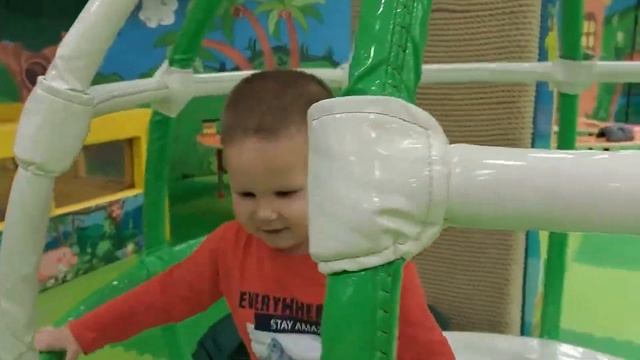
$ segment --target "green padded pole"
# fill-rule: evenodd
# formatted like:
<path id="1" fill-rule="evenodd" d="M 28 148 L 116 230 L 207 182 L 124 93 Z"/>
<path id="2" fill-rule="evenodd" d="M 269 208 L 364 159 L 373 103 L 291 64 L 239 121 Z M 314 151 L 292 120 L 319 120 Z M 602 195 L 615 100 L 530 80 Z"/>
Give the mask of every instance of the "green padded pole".
<path id="1" fill-rule="evenodd" d="M 322 360 L 372 360 L 395 359 L 397 340 L 400 293 L 404 258 L 362 271 L 333 274 L 329 276 L 322 322 Z M 349 84 L 342 95 L 377 95 L 397 97 L 415 103 L 416 90 L 420 80 L 423 54 L 427 33 L 428 20 L 431 8 L 431 0 L 398 0 L 394 1 L 366 0 L 362 5 L 353 58 L 349 70 Z"/>
<path id="2" fill-rule="evenodd" d="M 558 339 L 561 325 L 561 316 L 566 267 L 568 239 L 568 233 L 550 233 L 545 272 L 545 279 L 541 326 L 541 338 Z M 583 0 L 560 0 L 559 34 L 560 58 L 570 60 L 582 60 L 583 52 L 581 39 L 583 32 Z M 559 92 L 559 126 L 557 148 L 563 150 L 574 150 L 576 146 L 578 112 L 579 106 L 579 95 Z"/>
<path id="3" fill-rule="evenodd" d="M 355 41 L 354 53 L 349 70 L 349 83 L 342 96 L 359 95 L 380 95 L 397 97 L 415 103 L 416 92 L 421 76 L 423 53 L 427 36 L 428 21 L 431 9 L 431 0 L 407 0 L 385 1 L 375 0 L 373 1 L 363 1 Z"/>

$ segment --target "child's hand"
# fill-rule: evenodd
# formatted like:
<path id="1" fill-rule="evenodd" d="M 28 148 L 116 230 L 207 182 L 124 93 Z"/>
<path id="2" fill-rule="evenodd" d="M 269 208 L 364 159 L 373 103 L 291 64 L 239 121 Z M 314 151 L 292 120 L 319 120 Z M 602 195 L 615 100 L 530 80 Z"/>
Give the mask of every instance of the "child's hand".
<path id="1" fill-rule="evenodd" d="M 70 331 L 67 327 L 58 328 L 46 327 L 36 332 L 34 342 L 35 347 L 39 352 L 58 351 L 65 351 L 66 355 L 65 360 L 76 360 L 82 352 L 82 350 Z"/>

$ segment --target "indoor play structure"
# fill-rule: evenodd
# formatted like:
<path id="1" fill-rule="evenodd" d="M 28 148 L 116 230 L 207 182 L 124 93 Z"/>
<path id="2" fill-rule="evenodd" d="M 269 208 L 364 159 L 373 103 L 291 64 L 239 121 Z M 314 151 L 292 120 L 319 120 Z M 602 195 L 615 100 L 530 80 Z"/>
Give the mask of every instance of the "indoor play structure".
<path id="1" fill-rule="evenodd" d="M 431 1 L 402 0 L 363 2 L 353 59 L 346 69 L 308 69 L 336 87 L 345 88 L 342 98 L 318 104 L 310 111 L 311 137 L 310 201 L 312 254 L 330 278 L 323 322 L 323 359 L 394 358 L 400 264 L 430 244 L 445 226 L 519 230 L 585 231 L 640 233 L 634 214 L 638 194 L 638 169 L 624 165 L 640 160 L 638 152 L 573 152 L 577 114 L 577 95 L 592 82 L 640 81 L 635 63 L 581 62 L 581 1 L 561 1 L 560 60 L 546 63 L 522 63 L 421 65 Z M 168 250 L 167 188 L 169 143 L 174 118 L 192 96 L 215 93 L 224 94 L 248 72 L 217 74 L 193 74 L 191 70 L 207 21 L 221 1 L 193 0 L 188 18 L 165 65 L 150 79 L 94 86 L 89 85 L 106 50 L 137 1 L 92 1 L 88 4 L 61 44 L 47 74 L 39 79 L 22 112 L 14 147 L 19 166 L 11 191 L 0 260 L 0 359 L 32 359 L 38 356 L 30 347 L 37 282 L 36 270 L 51 209 L 54 179 L 70 167 L 87 139 L 92 118 L 152 102 L 145 179 L 145 233 L 147 254 L 129 282 L 91 298 L 68 316 L 74 316 L 169 265 L 197 246 L 197 241 Z M 553 83 L 560 91 L 559 152 L 450 144 L 435 119 L 410 103 L 415 102 L 418 83 L 465 83 L 470 82 L 533 83 L 541 81 Z M 490 334 L 447 332 L 458 358 L 585 359 L 614 358 L 551 341 Z M 66 142 L 52 141 L 61 129 L 66 129 Z M 338 171 L 336 178 L 322 180 L 327 171 Z M 558 308 L 546 310 L 548 319 L 559 314 Z M 338 208 L 349 212 L 347 217 L 327 210 Z M 174 349 L 173 358 L 181 358 L 179 343 Z M 550 244 L 563 244 L 561 233 Z M 615 216 L 611 206 L 626 210 Z M 345 140 L 358 140 L 356 148 Z M 331 242 L 324 242 L 329 234 L 335 236 Z M 516 185 L 529 189 L 523 193 Z M 594 186 L 602 191 L 589 192 Z"/>
<path id="2" fill-rule="evenodd" d="M 622 84 L 614 83 L 597 83 L 591 85 L 582 92 L 579 105 L 577 149 L 615 150 L 620 149 L 640 149 L 640 131 L 637 125 L 640 121 L 638 117 L 637 84 L 629 83 Z M 611 1 L 585 0 L 584 5 L 584 21 L 582 41 L 584 52 L 583 56 L 584 60 L 596 58 L 603 61 L 637 60 L 637 2 L 633 0 L 615 0 Z M 557 42 L 550 41 L 547 46 L 557 46 Z M 623 134 L 618 129 L 627 130 Z"/>

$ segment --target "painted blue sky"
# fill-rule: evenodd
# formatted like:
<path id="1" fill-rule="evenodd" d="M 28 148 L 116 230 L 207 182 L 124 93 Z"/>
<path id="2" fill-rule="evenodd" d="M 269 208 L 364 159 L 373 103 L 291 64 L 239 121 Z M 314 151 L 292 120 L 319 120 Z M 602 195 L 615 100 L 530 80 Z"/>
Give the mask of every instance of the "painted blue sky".
<path id="1" fill-rule="evenodd" d="M 168 31 L 180 29 L 185 17 L 186 0 L 179 0 L 179 6 L 176 13 L 176 20 L 172 25 L 160 26 L 154 29 L 148 27 L 138 17 L 139 8 L 134 11 L 107 54 L 100 72 L 107 74 L 118 73 L 126 79 L 138 78 L 140 74 L 148 71 L 163 61 L 165 57 L 165 48 L 154 48 L 153 44 L 158 37 Z M 346 62 L 350 51 L 351 1 L 345 0 L 326 0 L 325 5 L 317 5 L 323 16 L 323 23 L 319 23 L 313 19 L 308 19 L 309 27 L 305 33 L 298 27 L 298 34 L 300 43 L 308 47 L 311 55 L 323 55 L 329 46 L 333 48 L 335 59 L 340 63 Z M 256 38 L 247 21 L 240 19 L 235 26 L 235 37 L 233 46 L 244 53 L 249 54 L 245 49 L 250 38 Z M 288 44 L 286 33 L 282 27 L 281 43 L 271 39 L 271 45 Z M 225 40 L 221 33 L 207 34 L 208 39 Z M 266 29 L 266 17 L 261 15 L 260 20 Z M 255 7 L 255 1 L 248 1 L 247 5 L 251 8 Z M 233 67 L 232 62 L 227 62 L 228 67 Z"/>

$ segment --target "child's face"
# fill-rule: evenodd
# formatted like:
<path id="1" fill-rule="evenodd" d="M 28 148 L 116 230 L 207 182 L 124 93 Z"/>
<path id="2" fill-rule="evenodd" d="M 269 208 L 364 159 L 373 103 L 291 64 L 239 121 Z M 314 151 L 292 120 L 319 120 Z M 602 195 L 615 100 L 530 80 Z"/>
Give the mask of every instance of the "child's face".
<path id="1" fill-rule="evenodd" d="M 272 140 L 252 138 L 235 142 L 225 148 L 225 163 L 229 176 L 232 193 L 234 211 L 237 219 L 246 229 L 266 242 L 270 247 L 292 253 L 306 253 L 308 249 L 306 180 L 307 174 L 307 137 L 305 131 L 296 131 Z"/>

